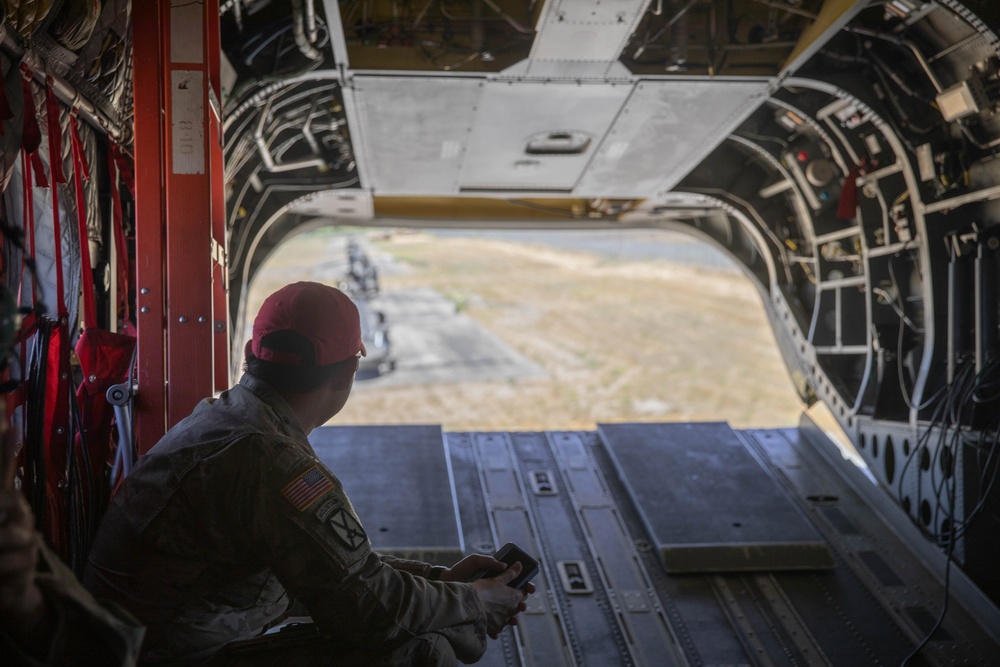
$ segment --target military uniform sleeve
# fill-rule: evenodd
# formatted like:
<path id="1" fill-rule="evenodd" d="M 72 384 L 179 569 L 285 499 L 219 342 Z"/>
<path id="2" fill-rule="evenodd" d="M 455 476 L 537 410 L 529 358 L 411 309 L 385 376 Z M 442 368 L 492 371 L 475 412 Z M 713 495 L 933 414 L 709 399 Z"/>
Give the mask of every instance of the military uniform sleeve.
<path id="1" fill-rule="evenodd" d="M 261 488 L 267 490 L 257 495 L 255 516 L 248 518 L 255 544 L 283 584 L 307 608 L 325 633 L 350 645 L 364 646 L 405 641 L 420 634 L 443 631 L 460 660 L 471 661 L 478 659 L 486 649 L 486 617 L 481 602 L 470 584 L 431 581 L 409 571 L 389 566 L 373 550 L 362 525 L 337 478 L 318 461 L 286 447 L 262 473 Z"/>
<path id="2" fill-rule="evenodd" d="M 14 657 L 14 664 L 34 665 L 85 665 L 102 664 L 111 667 L 136 665 L 144 630 L 137 620 L 122 609 L 110 603 L 99 604 L 82 586 L 76 578 L 47 547 L 43 546 L 36 581 L 57 620 L 48 655 L 44 661 L 32 659 L 19 650 L 9 637 L 0 630 L 0 654 Z"/>
<path id="3" fill-rule="evenodd" d="M 398 571 L 404 572 L 408 572 L 413 575 L 433 579 L 431 575 L 434 568 L 431 564 L 425 562 L 400 558 L 384 554 L 379 554 L 379 557 L 384 564 Z"/>

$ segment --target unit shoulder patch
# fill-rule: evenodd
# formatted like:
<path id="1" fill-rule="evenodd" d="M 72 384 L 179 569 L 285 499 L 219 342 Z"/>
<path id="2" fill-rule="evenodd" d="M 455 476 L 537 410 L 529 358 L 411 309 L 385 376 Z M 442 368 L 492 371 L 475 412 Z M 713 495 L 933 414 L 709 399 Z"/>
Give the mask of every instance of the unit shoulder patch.
<path id="1" fill-rule="evenodd" d="M 331 490 L 335 489 L 334 483 L 326 473 L 314 465 L 303 471 L 282 488 L 281 494 L 299 511 L 304 511 L 314 504 L 318 499 Z"/>
<path id="2" fill-rule="evenodd" d="M 358 520 L 349 512 L 343 508 L 339 508 L 330 515 L 328 522 L 327 522 L 337 536 L 345 545 L 352 552 L 367 542 L 367 536 Z"/>

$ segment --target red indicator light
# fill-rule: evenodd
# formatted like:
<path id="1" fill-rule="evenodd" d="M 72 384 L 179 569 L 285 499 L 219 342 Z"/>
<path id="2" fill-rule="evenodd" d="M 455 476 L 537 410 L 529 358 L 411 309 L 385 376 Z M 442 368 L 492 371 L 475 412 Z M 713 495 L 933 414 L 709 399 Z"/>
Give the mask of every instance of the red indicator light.
<path id="1" fill-rule="evenodd" d="M 808 152 L 804 151 L 799 151 L 796 156 L 799 162 L 804 162 L 808 161 L 809 157 L 809 156 Z"/>

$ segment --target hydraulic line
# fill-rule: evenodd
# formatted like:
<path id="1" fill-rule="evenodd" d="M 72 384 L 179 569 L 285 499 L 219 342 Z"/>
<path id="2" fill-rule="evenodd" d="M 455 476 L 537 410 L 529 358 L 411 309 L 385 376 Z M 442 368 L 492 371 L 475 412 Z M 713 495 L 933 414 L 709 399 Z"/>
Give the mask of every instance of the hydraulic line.
<path id="1" fill-rule="evenodd" d="M 131 132 L 115 118 L 109 116 L 79 93 L 68 81 L 51 71 L 39 57 L 29 49 L 23 48 L 6 24 L 0 22 L 0 46 L 11 58 L 14 62 L 24 62 L 34 74 L 35 78 L 41 85 L 45 85 L 46 76 L 50 77 L 53 92 L 60 101 L 73 109 L 91 125 L 122 144 L 129 144 Z"/>
<path id="2" fill-rule="evenodd" d="M 322 60 L 323 56 L 313 45 L 314 39 L 310 39 L 308 32 L 309 15 L 313 14 L 311 20 L 313 27 L 312 31 L 315 35 L 315 18 L 312 0 L 305 0 L 306 6 L 303 11 L 303 0 L 291 0 L 294 33 L 295 41 L 302 53 L 311 60 L 316 61 Z"/>
<path id="3" fill-rule="evenodd" d="M 911 51 L 934 87 L 937 93 L 941 93 L 943 88 L 930 68 L 927 62 L 920 51 L 914 43 L 886 33 L 858 27 L 846 26 L 844 30 L 853 33 L 884 40 L 899 46 L 905 47 Z"/>

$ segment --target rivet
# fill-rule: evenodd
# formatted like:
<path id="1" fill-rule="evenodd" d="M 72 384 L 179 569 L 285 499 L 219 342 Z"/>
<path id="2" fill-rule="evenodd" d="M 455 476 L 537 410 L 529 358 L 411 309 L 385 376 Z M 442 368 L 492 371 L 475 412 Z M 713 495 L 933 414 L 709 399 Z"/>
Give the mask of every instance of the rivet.
<path id="1" fill-rule="evenodd" d="M 206 323 L 207 321 L 207 317 L 203 316 L 201 316 L 198 318 L 198 322 L 201 323 Z"/>
<path id="2" fill-rule="evenodd" d="M 186 323 L 188 320 L 189 319 L 185 316 L 180 316 L 177 320 L 181 323 Z"/>
<path id="3" fill-rule="evenodd" d="M 146 306 L 142 306 L 140 310 L 141 313 L 148 313 L 150 309 L 150 308 Z"/>
<path id="4" fill-rule="evenodd" d="M 93 374 L 91 374 L 88 378 L 89 381 L 92 382 L 96 382 L 97 378 L 97 376 Z"/>
<path id="5" fill-rule="evenodd" d="M 68 379 L 68 374 L 64 372 L 60 374 L 60 379 L 64 381 L 67 379 Z"/>
<path id="6" fill-rule="evenodd" d="M 60 435 L 64 433 L 65 431 L 66 430 L 62 427 L 57 427 L 56 429 L 56 433 Z"/>
<path id="7" fill-rule="evenodd" d="M 150 293 L 150 292 L 149 288 L 141 288 L 140 291 L 141 294 L 145 295 Z"/>

